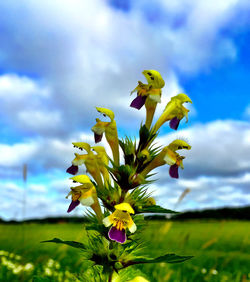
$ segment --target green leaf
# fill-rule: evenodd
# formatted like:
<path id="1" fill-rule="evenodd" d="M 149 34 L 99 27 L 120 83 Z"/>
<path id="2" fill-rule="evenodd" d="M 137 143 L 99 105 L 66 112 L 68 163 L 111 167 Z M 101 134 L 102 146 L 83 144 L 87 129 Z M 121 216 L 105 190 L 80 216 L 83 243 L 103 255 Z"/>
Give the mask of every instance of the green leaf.
<path id="1" fill-rule="evenodd" d="M 177 214 L 178 212 L 168 209 L 162 208 L 161 206 L 155 205 L 151 205 L 153 206 L 140 207 L 136 207 L 136 211 L 139 213 L 172 213 Z"/>
<path id="2" fill-rule="evenodd" d="M 194 256 L 179 256 L 175 254 L 168 254 L 152 259 L 148 258 L 148 259 L 143 258 L 139 258 L 132 260 L 134 261 L 130 261 L 126 263 L 125 262 L 125 267 L 128 266 L 137 264 L 150 263 L 158 263 L 162 262 L 169 263 L 178 263 L 183 262 L 187 260 L 192 258 Z"/>
<path id="3" fill-rule="evenodd" d="M 44 243 L 49 242 L 63 244 L 71 246 L 75 248 L 82 249 L 86 250 L 86 248 L 82 243 L 74 241 L 64 241 L 60 239 L 57 238 L 53 238 L 55 239 L 43 241 L 40 243 Z"/>

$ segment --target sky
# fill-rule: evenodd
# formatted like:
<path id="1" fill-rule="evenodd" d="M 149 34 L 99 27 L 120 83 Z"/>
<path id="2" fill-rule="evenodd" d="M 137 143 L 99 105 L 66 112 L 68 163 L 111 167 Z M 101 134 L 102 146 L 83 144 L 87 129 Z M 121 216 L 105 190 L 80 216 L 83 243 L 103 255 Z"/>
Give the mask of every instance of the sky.
<path id="1" fill-rule="evenodd" d="M 176 208 L 180 211 L 231 206 L 245 206 L 250 204 L 250 104 L 249 87 L 250 65 L 250 2 L 246 0 L 213 0 L 209 1 L 187 0 L 166 1 L 162 0 L 125 0 L 94 0 L 90 1 L 78 0 L 19 0 L 0 1 L 0 156 L 0 201 L 0 218 L 8 219 L 39 218 L 49 216 L 65 216 L 70 199 L 65 199 L 71 183 L 65 171 L 71 164 L 75 152 L 70 142 L 88 142 L 94 146 L 93 134 L 90 129 L 95 123 L 95 118 L 100 117 L 94 106 L 106 107 L 114 111 L 120 138 L 126 136 L 138 137 L 138 129 L 145 116 L 145 107 L 139 111 L 129 106 L 133 98 L 130 93 L 137 85 L 138 80 L 145 81 L 141 71 L 154 69 L 160 72 L 165 81 L 161 104 L 157 107 L 156 120 L 172 96 L 182 93 L 187 93 L 194 103 L 190 106 L 189 122 L 182 121 L 177 132 L 172 131 L 166 123 L 161 129 L 157 144 L 166 145 L 176 138 L 185 138 L 193 148 L 182 154 L 186 156 L 179 180 L 169 178 L 167 165 L 157 169 L 157 181 L 150 186 L 157 203 L 166 208 L 174 208 L 182 192 L 188 187 L 191 191 Z M 25 163 L 28 167 L 27 185 L 23 184 L 22 169 Z M 77 207 L 72 215 L 82 215 L 85 208 Z"/>

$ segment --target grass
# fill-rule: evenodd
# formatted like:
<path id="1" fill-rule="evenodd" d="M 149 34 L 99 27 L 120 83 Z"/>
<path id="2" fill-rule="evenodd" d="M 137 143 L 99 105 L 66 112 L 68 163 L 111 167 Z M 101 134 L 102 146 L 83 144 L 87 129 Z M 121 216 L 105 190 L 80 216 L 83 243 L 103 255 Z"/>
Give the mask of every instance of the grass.
<path id="1" fill-rule="evenodd" d="M 139 265 L 136 267 L 144 272 L 151 281 L 176 281 L 180 282 L 201 281 L 233 281 L 245 282 L 250 280 L 250 237 L 250 223 L 242 221 L 186 221 L 184 222 L 149 222 L 144 234 L 144 238 L 148 243 L 148 252 L 149 256 L 155 256 L 167 253 L 175 253 L 181 255 L 194 255 L 194 258 L 186 262 L 172 265 L 163 263 L 157 264 Z M 56 224 L 0 225 L 0 261 L 0 281 L 32 281 L 32 277 L 36 275 L 43 275 L 49 278 L 42 281 L 74 281 L 74 274 L 83 271 L 82 266 L 81 252 L 67 246 L 46 243 L 41 245 L 40 241 L 58 237 L 64 240 L 72 240 L 81 241 L 82 231 L 82 224 Z"/>

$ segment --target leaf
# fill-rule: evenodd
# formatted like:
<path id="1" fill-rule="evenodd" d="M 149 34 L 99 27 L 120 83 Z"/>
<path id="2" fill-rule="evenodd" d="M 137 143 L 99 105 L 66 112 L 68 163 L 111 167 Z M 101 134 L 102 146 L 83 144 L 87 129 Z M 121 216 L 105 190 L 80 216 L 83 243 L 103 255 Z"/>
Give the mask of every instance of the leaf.
<path id="1" fill-rule="evenodd" d="M 40 243 L 44 243 L 49 242 L 63 244 L 71 246 L 75 248 L 82 249 L 86 250 L 86 248 L 82 243 L 74 241 L 64 241 L 60 239 L 57 238 L 53 238 L 55 239 L 43 241 Z"/>
<path id="2" fill-rule="evenodd" d="M 143 258 L 139 258 L 135 259 L 132 261 L 127 262 L 124 266 L 126 267 L 131 265 L 147 263 L 158 263 L 162 262 L 169 263 L 178 263 L 183 262 L 187 260 L 192 258 L 194 256 L 181 256 L 174 254 L 168 254 L 152 259 L 148 258 L 148 259 Z"/>
<path id="3" fill-rule="evenodd" d="M 177 214 L 178 212 L 168 209 L 163 208 L 160 206 L 156 205 L 152 205 L 152 206 L 141 207 L 137 207 L 136 210 L 139 213 L 172 213 Z"/>

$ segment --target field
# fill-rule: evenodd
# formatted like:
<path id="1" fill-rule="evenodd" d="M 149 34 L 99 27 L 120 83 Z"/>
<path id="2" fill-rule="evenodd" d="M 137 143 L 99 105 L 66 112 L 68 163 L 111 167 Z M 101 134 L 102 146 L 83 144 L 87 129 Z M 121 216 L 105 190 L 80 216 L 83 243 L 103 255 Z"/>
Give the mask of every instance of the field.
<path id="1" fill-rule="evenodd" d="M 183 263 L 173 265 L 163 263 L 157 264 L 139 265 L 136 267 L 141 269 L 151 281 L 167 281 L 188 282 L 193 281 L 197 282 L 202 281 L 231 281 L 235 282 L 240 281 L 245 282 L 250 280 L 250 222 L 228 221 L 196 221 L 174 222 L 161 222 L 149 222 L 144 235 L 148 245 L 148 251 L 149 255 L 155 256 L 167 253 L 175 253 L 181 255 L 194 255 L 194 258 Z M 40 241 L 58 237 L 64 240 L 72 240 L 81 241 L 81 236 L 82 224 L 73 224 L 60 223 L 56 224 L 37 224 L 15 225 L 0 225 L 0 281 L 32 281 L 32 277 L 41 276 L 46 277 L 41 280 L 34 279 L 34 281 L 74 281 L 75 274 L 83 271 L 81 255 L 80 251 L 67 246 L 49 243 L 41 244 Z"/>

